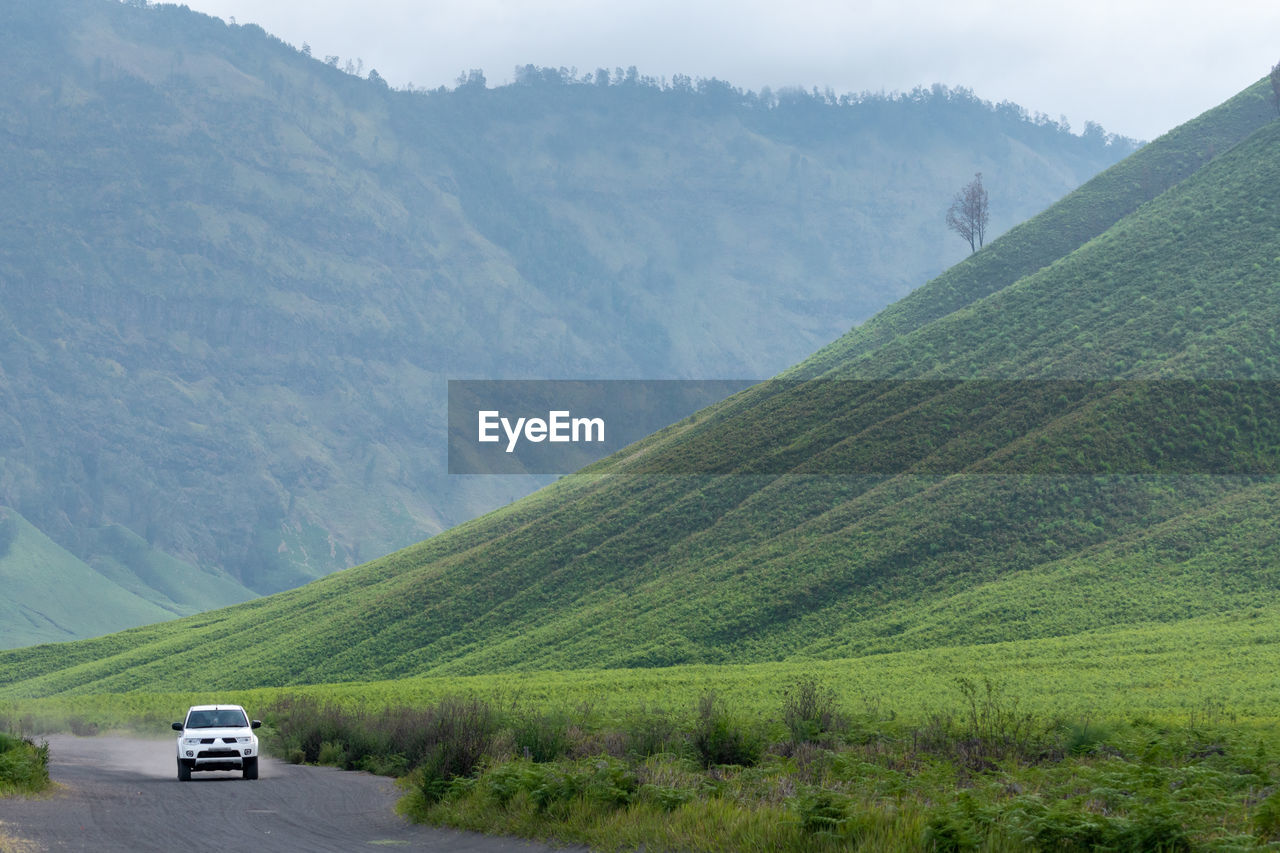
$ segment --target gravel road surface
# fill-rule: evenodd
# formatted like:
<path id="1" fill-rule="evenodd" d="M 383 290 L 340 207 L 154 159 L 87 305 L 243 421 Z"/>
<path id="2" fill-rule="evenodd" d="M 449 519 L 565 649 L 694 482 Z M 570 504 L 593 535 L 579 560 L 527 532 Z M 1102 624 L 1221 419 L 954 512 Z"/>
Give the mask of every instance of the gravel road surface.
<path id="1" fill-rule="evenodd" d="M 199 772 L 187 783 L 177 782 L 173 739 L 49 736 L 51 776 L 62 787 L 48 797 L 0 799 L 0 838 L 18 839 L 17 850 L 82 851 L 244 851 L 315 853 L 319 851 L 397 850 L 456 851 L 463 853 L 529 853 L 562 849 L 524 841 L 411 825 L 392 811 L 399 794 L 391 779 L 321 767 L 304 767 L 262 758 L 259 781 L 242 781 L 239 772 Z"/>

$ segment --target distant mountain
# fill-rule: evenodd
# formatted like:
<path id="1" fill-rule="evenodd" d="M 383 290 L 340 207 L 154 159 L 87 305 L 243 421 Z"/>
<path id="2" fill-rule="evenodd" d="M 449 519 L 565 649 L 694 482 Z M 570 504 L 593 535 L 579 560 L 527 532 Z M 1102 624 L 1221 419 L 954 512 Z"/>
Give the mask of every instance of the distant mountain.
<path id="1" fill-rule="evenodd" d="M 294 590 L 200 616 L 72 644 L 0 653 L 0 691 L 7 695 L 268 685 L 440 674 L 857 656 L 896 650 L 1074 634 L 1116 625 L 1175 622 L 1209 614 L 1250 615 L 1280 587 L 1280 299 L 1280 125 L 1263 82 L 1152 143 L 780 377 L 746 390 L 520 501 L 400 552 Z M 204 649 L 230 635 L 238 642 L 237 672 L 210 669 Z"/>
<path id="2" fill-rule="evenodd" d="M 522 495 L 543 480 L 447 477 L 443 461 L 446 378 L 733 378 L 771 376 L 967 253 L 943 222 L 954 191 L 980 170 L 991 192 L 994 233 L 1030 216 L 1133 148 L 1093 127 L 1082 137 L 1006 103 L 995 107 L 943 86 L 899 96 L 837 99 L 814 93 L 747 94 L 718 81 L 655 82 L 626 71 L 579 78 L 566 72 L 526 67 L 513 85 L 488 90 L 474 77 L 453 91 L 407 92 L 344 73 L 250 26 L 231 26 L 181 7 L 89 0 L 0 3 L 0 310 L 0 501 L 89 566 L 109 557 L 95 531 L 115 524 L 139 536 L 152 551 L 231 578 L 258 593 L 280 590 L 401 547 Z"/>

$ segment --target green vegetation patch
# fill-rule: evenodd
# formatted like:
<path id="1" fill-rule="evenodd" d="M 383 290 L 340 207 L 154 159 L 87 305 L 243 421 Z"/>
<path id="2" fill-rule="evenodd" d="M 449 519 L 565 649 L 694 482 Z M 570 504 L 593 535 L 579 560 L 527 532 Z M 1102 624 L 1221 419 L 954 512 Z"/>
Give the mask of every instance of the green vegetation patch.
<path id="1" fill-rule="evenodd" d="M 588 844 L 597 849 L 696 850 L 817 850 L 862 847 L 879 850 L 1194 850 L 1258 848 L 1280 840 L 1276 787 L 1280 766 L 1280 730 L 1274 721 L 1245 723 L 1211 704 L 1176 724 L 1141 715 L 1107 718 L 1034 714 L 996 683 L 960 677 L 919 713 L 908 717 L 876 703 L 845 706 L 831 687 L 805 679 L 774 692 L 770 709 L 745 710 L 707 692 L 679 712 L 636 708 L 619 721 L 608 722 L 587 704 L 571 709 L 492 704 L 474 697 L 447 696 L 416 708 L 385 708 L 377 712 L 286 698 L 268 710 L 270 748 L 292 759 L 399 775 L 407 792 L 399 808 L 415 820 L 487 832 Z"/>
<path id="2" fill-rule="evenodd" d="M 1280 605 L 1259 603 L 1256 607 L 1168 623 L 1120 627 L 1023 641 L 950 646 L 828 660 L 800 660 L 724 666 L 692 665 L 662 668 L 550 671 L 248 689 L 70 694 L 38 698 L 0 697 L 0 721 L 28 733 L 66 729 L 71 724 L 108 728 L 131 725 L 162 731 L 190 704 L 231 700 L 252 709 L 268 706 L 287 694 L 350 708 L 378 709 L 429 703 L 451 694 L 472 695 L 497 703 L 513 702 L 548 710 L 589 705 L 606 719 L 618 721 L 637 708 L 687 709 L 710 690 L 734 707 L 765 714 L 775 704 L 778 686 L 803 677 L 831 687 L 844 704 L 878 703 L 911 715 L 952 689 L 955 672 L 1005 683 L 1007 692 L 1034 714 L 1086 715 L 1101 707 L 1120 715 L 1143 715 L 1163 719 L 1183 719 L 1209 705 L 1228 708 L 1241 719 L 1272 720 L 1280 703 Z"/>
<path id="3" fill-rule="evenodd" d="M 47 742 L 37 745 L 31 740 L 0 732 L 0 797 L 22 794 L 40 793 L 48 788 L 51 782 L 48 770 L 49 750 Z"/>
<path id="4" fill-rule="evenodd" d="M 456 780 L 439 800 L 428 804 L 415 790 L 406 797 L 401 809 L 418 820 L 470 829 L 589 844 L 596 849 L 692 850 L 814 850 L 863 848 L 877 850 L 1179 850 L 1260 848 L 1275 839 L 1275 820 L 1257 806 L 1280 766 L 1271 758 L 1275 738 L 1196 728 L 1164 729 L 1140 721 L 1119 728 L 1089 754 L 1070 754 L 1065 731 L 1039 731 L 1033 754 L 984 757 L 982 741 L 967 729 L 862 729 L 853 741 L 770 752 L 756 767 L 720 766 L 706 770 L 679 752 L 646 758 L 605 754 L 538 763 L 519 758 L 493 760 L 476 777 Z"/>

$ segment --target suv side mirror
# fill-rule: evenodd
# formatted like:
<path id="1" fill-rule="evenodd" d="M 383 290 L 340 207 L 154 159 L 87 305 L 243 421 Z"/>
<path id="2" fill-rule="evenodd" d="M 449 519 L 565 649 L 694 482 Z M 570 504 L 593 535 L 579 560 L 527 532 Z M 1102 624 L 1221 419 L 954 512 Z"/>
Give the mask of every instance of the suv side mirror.
<path id="1" fill-rule="evenodd" d="M 179 731 L 179 732 L 183 731 L 183 724 L 179 722 L 175 722 L 171 724 L 171 728 L 175 731 Z"/>
<path id="2" fill-rule="evenodd" d="M 251 720 L 251 728 L 256 729 L 260 728 L 262 724 L 260 720 Z"/>

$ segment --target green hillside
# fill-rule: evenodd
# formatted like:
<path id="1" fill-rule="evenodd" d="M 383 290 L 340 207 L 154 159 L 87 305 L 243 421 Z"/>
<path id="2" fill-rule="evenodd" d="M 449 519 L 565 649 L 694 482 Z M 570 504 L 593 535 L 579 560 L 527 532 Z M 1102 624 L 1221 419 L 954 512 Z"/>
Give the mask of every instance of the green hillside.
<path id="1" fill-rule="evenodd" d="M 107 567 L 119 557 L 95 531 L 118 527 L 186 566 L 225 572 L 258 594 L 278 591 L 387 553 L 527 494 L 544 479 L 448 477 L 443 452 L 447 378 L 707 378 L 768 376 L 795 362 L 962 257 L 967 248 L 944 228 L 945 207 L 957 187 L 981 169 L 991 191 L 994 234 L 1036 213 L 1135 147 L 1092 126 L 1081 136 L 1012 104 L 993 105 L 942 85 L 893 97 L 743 92 L 720 80 L 652 80 L 632 70 L 587 74 L 527 67 L 511 85 L 490 89 L 473 75 L 451 90 L 391 90 L 376 74 L 351 75 L 250 25 L 234 26 L 177 6 L 92 0 L 2 3 L 0 84 L 0 506 L 10 507 L 83 562 Z M 143 564 L 127 566 L 137 577 L 158 576 Z"/>
<path id="2" fill-rule="evenodd" d="M 1152 144 L 798 367 L 784 381 L 761 384 L 513 505 L 396 554 L 293 591 L 173 624 L 143 628 L 89 642 L 16 651 L 0 656 L 8 694 L 273 685 L 402 676 L 843 657 L 936 646 L 1066 635 L 1105 627 L 1182 620 L 1252 607 L 1275 593 L 1280 415 L 1264 381 L 1278 379 L 1280 282 L 1280 130 L 1260 85 Z M 211 668 L 233 642 L 244 666 L 232 675 Z M 933 296 L 948 309 L 930 317 Z"/>
<path id="3" fill-rule="evenodd" d="M 115 527 L 95 532 L 102 540 L 97 551 L 104 556 L 91 567 L 67 552 L 11 510 L 0 508 L 0 585 L 6 592 L 0 603 L 0 645 L 11 647 L 58 639 L 75 639 L 83 633 L 102 634 L 138 624 L 192 614 L 214 602 L 223 605 L 246 601 L 255 595 L 226 575 L 200 572 L 149 548 L 134 535 Z"/>

